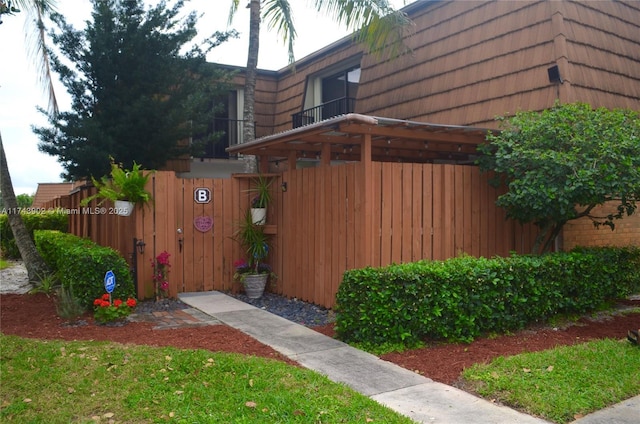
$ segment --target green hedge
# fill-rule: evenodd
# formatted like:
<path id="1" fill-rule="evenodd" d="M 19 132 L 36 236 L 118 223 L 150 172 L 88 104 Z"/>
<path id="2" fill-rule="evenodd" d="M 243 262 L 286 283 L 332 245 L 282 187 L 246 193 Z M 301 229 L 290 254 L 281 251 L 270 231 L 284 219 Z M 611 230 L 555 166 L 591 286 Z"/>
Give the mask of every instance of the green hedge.
<path id="1" fill-rule="evenodd" d="M 31 212 L 21 212 L 22 218 L 29 233 L 33 239 L 35 230 L 57 230 L 63 232 L 68 232 L 68 215 L 61 210 L 55 211 Z M 10 227 L 7 214 L 0 214 L 0 247 L 3 257 L 14 259 L 20 259 L 20 254 L 16 245 L 14 237 Z"/>
<path id="2" fill-rule="evenodd" d="M 343 341 L 375 345 L 388 343 L 414 345 L 426 338 L 469 342 L 480 335 L 488 333 L 502 333 L 523 328 L 529 324 L 546 320 L 554 315 L 566 313 L 583 313 L 595 310 L 607 301 L 625 296 L 640 290 L 640 248 L 610 248 L 578 249 L 571 252 L 534 256 L 497 257 L 493 259 L 462 257 L 441 261 L 424 261 L 378 268 L 355 269 L 345 272 L 337 296 L 336 309 L 337 313 L 336 332 Z"/>
<path id="3" fill-rule="evenodd" d="M 135 297 L 135 288 L 128 264 L 116 251 L 110 248 L 100 246 L 89 240 L 70 234 L 53 231 L 40 230 L 35 232 L 35 240 L 37 249 L 45 261 L 56 273 L 63 287 L 72 287 L 74 295 L 85 305 L 90 307 L 95 299 L 105 293 L 104 282 L 104 277 L 107 271 L 112 270 L 116 277 L 116 286 L 113 293 L 114 298 L 125 299 L 129 297 Z"/>

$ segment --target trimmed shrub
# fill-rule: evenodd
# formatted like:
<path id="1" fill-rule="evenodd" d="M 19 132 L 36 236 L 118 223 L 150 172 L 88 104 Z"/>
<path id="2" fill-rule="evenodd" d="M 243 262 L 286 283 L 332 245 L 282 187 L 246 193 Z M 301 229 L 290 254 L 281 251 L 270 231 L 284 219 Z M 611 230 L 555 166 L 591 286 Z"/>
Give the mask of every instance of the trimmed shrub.
<path id="1" fill-rule="evenodd" d="M 135 288 L 128 264 L 114 249 L 100 246 L 89 240 L 70 234 L 53 231 L 40 230 L 35 232 L 36 247 L 45 261 L 57 274 L 63 288 L 72 289 L 74 295 L 83 306 L 91 307 L 94 300 L 105 293 L 104 282 L 104 277 L 107 271 L 112 270 L 116 276 L 116 286 L 112 295 L 119 298 L 135 297 Z"/>
<path id="2" fill-rule="evenodd" d="M 53 211 L 33 212 L 21 212 L 21 216 L 30 235 L 33 241 L 35 230 L 55 230 L 63 232 L 68 232 L 68 215 L 62 210 L 51 210 Z M 6 214 L 0 214 L 0 248 L 4 257 L 15 259 L 20 259 L 20 254 L 18 249 Z"/>
<path id="3" fill-rule="evenodd" d="M 414 345 L 427 338 L 469 342 L 480 335 L 490 333 L 501 333 L 521 329 L 530 324 L 544 321 L 558 314 L 581 314 L 595 310 L 606 302 L 640 290 L 640 247 L 623 248 L 587 248 L 538 256 L 524 256 L 498 257 L 490 259 L 464 256 L 443 261 L 424 261 L 378 268 L 353 269 L 345 272 L 337 296 L 336 308 L 337 314 L 336 333 L 344 341 L 375 345 L 387 343 Z"/>

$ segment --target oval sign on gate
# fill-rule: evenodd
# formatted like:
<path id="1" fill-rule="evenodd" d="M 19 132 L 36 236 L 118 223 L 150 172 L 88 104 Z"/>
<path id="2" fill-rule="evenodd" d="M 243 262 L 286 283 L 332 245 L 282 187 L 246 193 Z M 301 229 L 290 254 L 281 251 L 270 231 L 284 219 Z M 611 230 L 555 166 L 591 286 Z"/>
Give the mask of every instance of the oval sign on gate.
<path id="1" fill-rule="evenodd" d="M 112 293 L 115 287 L 116 283 L 116 278 L 114 272 L 110 270 L 106 272 L 104 279 L 104 286 L 107 293 Z"/>

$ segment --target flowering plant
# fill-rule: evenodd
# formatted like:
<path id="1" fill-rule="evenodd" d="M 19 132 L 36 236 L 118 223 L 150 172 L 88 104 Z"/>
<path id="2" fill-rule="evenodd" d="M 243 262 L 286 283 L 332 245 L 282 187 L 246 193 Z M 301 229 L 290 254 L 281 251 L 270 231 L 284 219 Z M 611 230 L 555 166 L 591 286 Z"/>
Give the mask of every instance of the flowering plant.
<path id="1" fill-rule="evenodd" d="M 110 294 L 106 293 L 99 298 L 95 299 L 93 303 L 94 307 L 94 318 L 96 322 L 103 323 L 113 322 L 114 321 L 125 318 L 133 311 L 137 304 L 136 300 L 132 298 L 128 298 L 125 303 L 120 299 L 116 299 L 112 301 Z"/>
<path id="2" fill-rule="evenodd" d="M 269 274 L 272 279 L 276 277 L 275 272 L 274 274 L 270 265 L 259 261 L 256 265 L 251 265 L 244 259 L 238 259 L 234 263 L 235 272 L 233 278 L 237 281 L 243 281 L 245 274 Z"/>
<path id="3" fill-rule="evenodd" d="M 155 260 L 151 260 L 154 271 L 153 279 L 155 283 L 156 287 L 156 297 L 167 297 L 169 288 L 168 276 L 170 265 L 169 261 L 170 253 L 164 251 L 158 255 Z"/>
<path id="4" fill-rule="evenodd" d="M 257 195 L 253 197 L 251 201 L 251 207 L 254 208 L 261 208 L 265 207 L 263 205 L 264 203 L 260 197 L 260 196 Z"/>

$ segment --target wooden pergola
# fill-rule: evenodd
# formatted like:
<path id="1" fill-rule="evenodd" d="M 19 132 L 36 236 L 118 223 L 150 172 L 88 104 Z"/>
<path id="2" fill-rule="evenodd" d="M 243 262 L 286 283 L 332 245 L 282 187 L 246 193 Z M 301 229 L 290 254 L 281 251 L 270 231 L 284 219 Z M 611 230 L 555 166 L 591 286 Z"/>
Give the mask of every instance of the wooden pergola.
<path id="1" fill-rule="evenodd" d="M 295 170 L 299 159 L 318 159 L 320 167 L 329 167 L 333 161 L 344 162 L 360 162 L 361 185 L 357 188 L 361 201 L 356 227 L 360 238 L 357 266 L 365 266 L 373 262 L 373 211 L 376 207 L 373 202 L 373 162 L 437 163 L 458 165 L 473 164 L 477 154 L 477 146 L 485 141 L 488 130 L 480 128 L 433 124 L 355 114 L 347 114 L 268 136 L 228 148 L 228 153 L 254 155 L 258 157 L 261 172 L 269 172 L 269 162 L 287 161 L 289 170 Z M 291 216 L 286 221 L 293 222 L 297 217 Z"/>
<path id="2" fill-rule="evenodd" d="M 288 161 L 289 169 L 295 169 L 298 159 L 318 159 L 321 166 L 327 166 L 333 161 L 373 161 L 388 162 L 472 164 L 477 155 L 477 146 L 485 141 L 488 129 L 463 126 L 443 125 L 355 114 L 346 114 L 283 132 L 263 137 L 252 141 L 227 148 L 228 153 L 254 155 L 259 157 L 262 171 L 268 166 L 268 162 Z"/>

